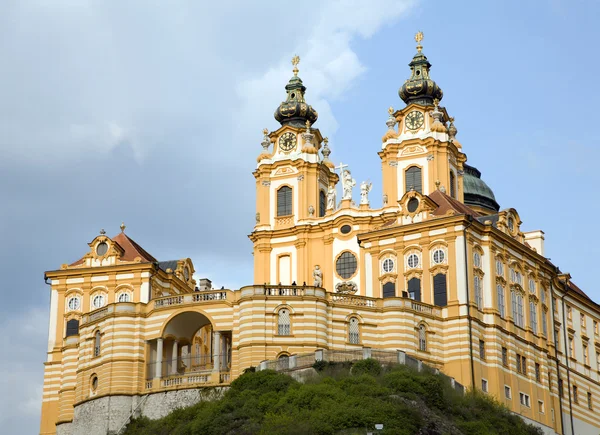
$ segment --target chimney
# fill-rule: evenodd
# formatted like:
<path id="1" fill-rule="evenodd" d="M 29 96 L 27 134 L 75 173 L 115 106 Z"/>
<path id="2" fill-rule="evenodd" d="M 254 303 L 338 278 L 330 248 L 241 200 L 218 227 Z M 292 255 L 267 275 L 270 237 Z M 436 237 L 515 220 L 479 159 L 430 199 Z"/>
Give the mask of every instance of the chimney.
<path id="1" fill-rule="evenodd" d="M 205 290 L 211 290 L 212 288 L 212 283 L 210 279 L 206 278 L 201 278 L 199 281 L 199 289 L 200 291 Z"/>
<path id="2" fill-rule="evenodd" d="M 525 241 L 533 248 L 535 249 L 538 254 L 544 256 L 544 232 L 541 230 L 538 230 L 525 233 L 524 234 Z"/>

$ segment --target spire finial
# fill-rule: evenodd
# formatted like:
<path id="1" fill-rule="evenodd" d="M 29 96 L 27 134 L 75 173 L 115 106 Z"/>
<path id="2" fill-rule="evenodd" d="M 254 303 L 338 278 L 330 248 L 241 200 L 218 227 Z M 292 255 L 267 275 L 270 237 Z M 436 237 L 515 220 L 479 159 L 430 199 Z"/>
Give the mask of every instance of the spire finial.
<path id="1" fill-rule="evenodd" d="M 417 43 L 417 47 L 418 52 L 421 52 L 422 49 L 421 42 L 423 40 L 423 36 L 424 36 L 422 31 L 418 31 L 415 36 L 415 40 Z"/>
<path id="2" fill-rule="evenodd" d="M 436 180 L 435 184 L 436 188 L 437 191 L 438 189 L 439 191 L 440 187 L 441 184 L 439 180 Z"/>
<path id="3" fill-rule="evenodd" d="M 292 65 L 294 66 L 293 71 L 293 72 L 296 77 L 299 71 L 299 70 L 297 66 L 298 65 L 300 61 L 300 57 L 298 55 L 294 55 L 294 56 L 291 61 Z"/>
<path id="4" fill-rule="evenodd" d="M 305 123 L 306 128 L 306 132 L 309 133 L 310 133 L 310 127 L 311 125 L 310 120 L 307 119 Z"/>
<path id="5" fill-rule="evenodd" d="M 106 233 L 107 232 L 103 229 L 100 230 L 100 235 L 105 235 Z"/>
<path id="6" fill-rule="evenodd" d="M 394 111 L 393 107 L 391 105 L 388 109 L 388 112 L 390 116 L 392 116 Z"/>
<path id="7" fill-rule="evenodd" d="M 123 233 L 125 231 L 126 227 L 123 221 L 120 226 L 121 232 Z"/>
<path id="8" fill-rule="evenodd" d="M 269 132 L 267 128 L 264 128 L 263 131 L 263 135 L 266 136 L 270 133 Z"/>

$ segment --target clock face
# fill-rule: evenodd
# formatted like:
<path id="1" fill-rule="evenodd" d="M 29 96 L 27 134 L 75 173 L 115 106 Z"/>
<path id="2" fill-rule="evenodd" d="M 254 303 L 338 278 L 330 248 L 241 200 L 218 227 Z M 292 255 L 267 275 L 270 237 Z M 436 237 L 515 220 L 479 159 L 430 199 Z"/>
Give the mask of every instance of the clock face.
<path id="1" fill-rule="evenodd" d="M 415 130 L 423 126 L 424 121 L 424 117 L 422 113 L 423 112 L 416 111 L 412 111 L 406 116 L 405 120 L 407 128 L 411 130 Z"/>
<path id="2" fill-rule="evenodd" d="M 292 150 L 296 147 L 296 136 L 295 134 L 291 132 L 287 132 L 280 137 L 279 142 L 279 147 L 282 151 L 287 152 L 291 151 Z"/>

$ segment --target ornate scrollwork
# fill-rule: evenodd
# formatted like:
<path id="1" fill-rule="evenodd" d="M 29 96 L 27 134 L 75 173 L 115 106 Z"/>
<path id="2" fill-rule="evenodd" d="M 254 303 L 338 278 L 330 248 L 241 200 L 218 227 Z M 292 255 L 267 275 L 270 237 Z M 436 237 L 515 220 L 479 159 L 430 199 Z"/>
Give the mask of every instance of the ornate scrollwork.
<path id="1" fill-rule="evenodd" d="M 348 294 L 354 294 L 357 292 L 358 288 L 356 283 L 352 281 L 347 281 L 345 282 L 341 282 L 337 284 L 336 283 L 335 289 L 337 293 Z"/>

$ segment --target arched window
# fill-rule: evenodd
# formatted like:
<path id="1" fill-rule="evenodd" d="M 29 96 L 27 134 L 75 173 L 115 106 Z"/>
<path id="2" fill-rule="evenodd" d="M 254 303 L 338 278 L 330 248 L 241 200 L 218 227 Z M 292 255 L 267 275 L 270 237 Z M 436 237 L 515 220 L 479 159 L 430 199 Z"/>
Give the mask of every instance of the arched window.
<path id="1" fill-rule="evenodd" d="M 292 214 L 292 189 L 287 186 L 283 186 L 277 190 L 277 216 L 287 216 Z"/>
<path id="2" fill-rule="evenodd" d="M 100 356 L 101 348 L 101 335 L 100 331 L 97 331 L 95 335 L 94 350 L 94 357 L 96 357 Z"/>
<path id="3" fill-rule="evenodd" d="M 440 273 L 433 277 L 434 293 L 434 305 L 439 306 L 447 306 L 447 291 L 446 274 Z"/>
<path id="4" fill-rule="evenodd" d="M 395 283 L 391 282 L 388 282 L 383 285 L 383 298 L 386 298 L 395 297 Z"/>
<path id="5" fill-rule="evenodd" d="M 481 277 L 475 274 L 474 279 L 474 285 L 475 301 L 478 309 L 481 310 L 483 309 L 483 290 L 482 281 L 483 281 Z"/>
<path id="6" fill-rule="evenodd" d="M 421 282 L 419 278 L 413 277 L 408 282 L 408 291 L 410 299 L 416 300 L 417 301 L 421 301 Z"/>
<path id="7" fill-rule="evenodd" d="M 405 188 L 406 192 L 410 191 L 411 189 L 417 192 L 422 193 L 422 185 L 421 168 L 415 166 L 411 166 L 406 170 L 405 175 Z"/>
<path id="8" fill-rule="evenodd" d="M 419 350 L 422 351 L 427 351 L 427 346 L 426 329 L 424 325 L 420 325 L 418 328 L 418 338 Z"/>
<path id="9" fill-rule="evenodd" d="M 450 192 L 450 196 L 454 198 L 456 197 L 455 177 L 453 170 L 452 172 L 451 170 L 449 174 Z"/>
<path id="10" fill-rule="evenodd" d="M 538 326 L 537 319 L 537 305 L 534 301 L 530 301 L 529 306 L 530 304 L 530 327 L 533 333 L 537 335 L 537 324 Z"/>
<path id="11" fill-rule="evenodd" d="M 350 344 L 358 344 L 360 343 L 360 339 L 359 322 L 357 318 L 353 317 L 352 317 L 349 322 L 348 331 L 348 340 Z"/>
<path id="12" fill-rule="evenodd" d="M 77 335 L 79 334 L 79 320 L 75 319 L 72 319 L 66 322 L 66 337 Z"/>
<path id="13" fill-rule="evenodd" d="M 523 299 L 523 296 L 518 292 L 512 290 L 511 293 L 512 310 L 512 314 L 513 320 L 516 325 L 520 327 L 524 327 Z"/>
<path id="14" fill-rule="evenodd" d="M 319 195 L 319 217 L 321 217 L 325 216 L 326 212 L 327 199 L 326 196 L 325 192 L 322 190 L 320 190 Z"/>
<path id="15" fill-rule="evenodd" d="M 120 293 L 118 298 L 118 302 L 129 302 L 131 301 L 130 294 L 126 292 L 121 292 L 123 293 Z"/>
<path id="16" fill-rule="evenodd" d="M 278 335 L 291 335 L 290 315 L 288 309 L 281 309 L 278 314 Z"/>

